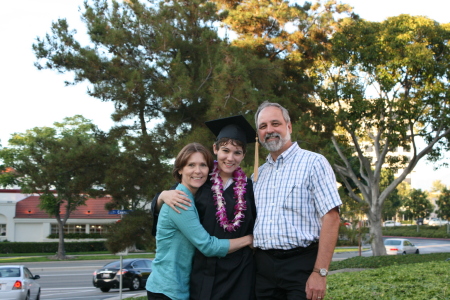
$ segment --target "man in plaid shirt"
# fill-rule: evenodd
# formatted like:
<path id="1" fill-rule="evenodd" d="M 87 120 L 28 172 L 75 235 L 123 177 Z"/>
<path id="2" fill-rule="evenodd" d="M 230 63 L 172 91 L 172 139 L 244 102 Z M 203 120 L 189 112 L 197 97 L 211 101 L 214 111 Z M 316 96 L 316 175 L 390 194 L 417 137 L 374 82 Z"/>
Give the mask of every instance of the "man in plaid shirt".
<path id="1" fill-rule="evenodd" d="M 287 109 L 278 104 L 265 101 L 260 106 L 255 116 L 256 125 L 260 143 L 270 151 L 265 163 L 258 170 L 258 178 L 254 177 L 254 188 L 257 216 L 254 231 L 255 258 L 257 267 L 256 292 L 258 299 L 323 299 L 326 292 L 326 278 L 336 243 L 340 221 L 338 208 L 342 203 L 338 194 L 334 172 L 325 157 L 319 154 L 301 149 L 296 142 L 291 141 L 292 126 Z"/>

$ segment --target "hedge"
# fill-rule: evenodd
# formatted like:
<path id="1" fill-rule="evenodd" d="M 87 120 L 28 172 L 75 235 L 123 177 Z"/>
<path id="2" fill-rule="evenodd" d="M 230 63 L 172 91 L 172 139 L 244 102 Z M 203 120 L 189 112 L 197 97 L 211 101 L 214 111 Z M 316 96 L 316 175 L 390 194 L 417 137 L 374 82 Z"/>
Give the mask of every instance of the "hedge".
<path id="1" fill-rule="evenodd" d="M 36 253 L 46 253 L 53 254 L 58 251 L 58 242 L 0 242 L 0 253 L 7 254 L 13 254 Z M 64 242 L 66 252 L 80 252 L 103 251 L 107 251 L 104 241 L 97 241 L 93 242 Z"/>

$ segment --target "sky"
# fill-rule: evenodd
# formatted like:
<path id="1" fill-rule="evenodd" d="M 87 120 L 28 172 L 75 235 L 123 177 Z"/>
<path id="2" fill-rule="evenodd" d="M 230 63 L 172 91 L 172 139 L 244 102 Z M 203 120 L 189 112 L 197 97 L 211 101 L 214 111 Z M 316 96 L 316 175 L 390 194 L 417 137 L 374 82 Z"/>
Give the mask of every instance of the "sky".
<path id="1" fill-rule="evenodd" d="M 64 74 L 58 74 L 54 71 L 48 70 L 39 71 L 33 66 L 36 59 L 32 50 L 32 45 L 37 37 L 43 37 L 50 32 L 51 23 L 59 18 L 66 18 L 71 28 L 78 29 L 80 39 L 86 38 L 82 34 L 84 26 L 80 19 L 80 14 L 78 8 L 82 6 L 84 0 L 26 0 L 16 1 L 0 0 L 0 35 L 2 39 L 0 46 L 0 142 L 3 147 L 8 146 L 7 142 L 13 133 L 21 133 L 34 127 L 53 126 L 53 122 L 60 122 L 66 117 L 73 116 L 79 114 L 90 120 L 105 132 L 114 124 L 110 117 L 114 109 L 112 102 L 103 102 L 86 94 L 87 85 L 65 86 L 63 81 L 72 79 L 72 75 Z M 396 16 L 400 14 L 423 15 L 442 23 L 450 23 L 450 0 L 440 0 L 414 1 L 408 0 L 349 0 L 341 2 L 347 3 L 354 7 L 354 11 L 366 20 L 380 22 L 391 16 Z M 412 174 L 412 187 L 427 190 L 431 187 L 433 181 L 440 180 L 446 185 L 450 185 L 450 167 L 433 171 L 433 165 L 421 161 Z"/>

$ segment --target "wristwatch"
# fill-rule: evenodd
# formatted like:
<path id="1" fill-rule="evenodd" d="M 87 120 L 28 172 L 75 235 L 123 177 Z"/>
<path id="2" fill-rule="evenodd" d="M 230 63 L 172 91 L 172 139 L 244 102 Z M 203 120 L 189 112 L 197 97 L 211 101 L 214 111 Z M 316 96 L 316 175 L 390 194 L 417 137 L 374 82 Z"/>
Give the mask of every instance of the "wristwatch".
<path id="1" fill-rule="evenodd" d="M 319 268 L 321 269 L 315 268 L 314 267 L 313 272 L 315 272 L 319 273 L 320 276 L 325 277 L 327 276 L 328 272 L 328 270 L 324 268 Z"/>

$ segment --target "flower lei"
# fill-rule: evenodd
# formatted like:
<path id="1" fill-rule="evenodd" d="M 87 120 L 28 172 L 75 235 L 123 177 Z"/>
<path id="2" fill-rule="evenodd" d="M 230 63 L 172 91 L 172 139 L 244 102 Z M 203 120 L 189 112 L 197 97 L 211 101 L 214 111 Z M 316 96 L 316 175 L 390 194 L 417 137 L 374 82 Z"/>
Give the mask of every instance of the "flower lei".
<path id="1" fill-rule="evenodd" d="M 214 161 L 214 165 L 213 172 L 209 175 L 211 175 L 211 180 L 213 183 L 212 190 L 214 195 L 213 196 L 217 210 L 216 214 L 216 218 L 221 227 L 225 230 L 229 232 L 234 231 L 240 227 L 242 220 L 245 216 L 243 212 L 247 209 L 246 202 L 244 198 L 246 191 L 245 187 L 247 184 L 246 175 L 239 166 L 233 173 L 233 179 L 235 183 L 234 191 L 234 195 L 237 200 L 235 207 L 234 218 L 230 223 L 227 216 L 225 204 L 225 200 L 223 197 L 223 183 L 222 179 L 219 175 L 218 161 Z"/>

